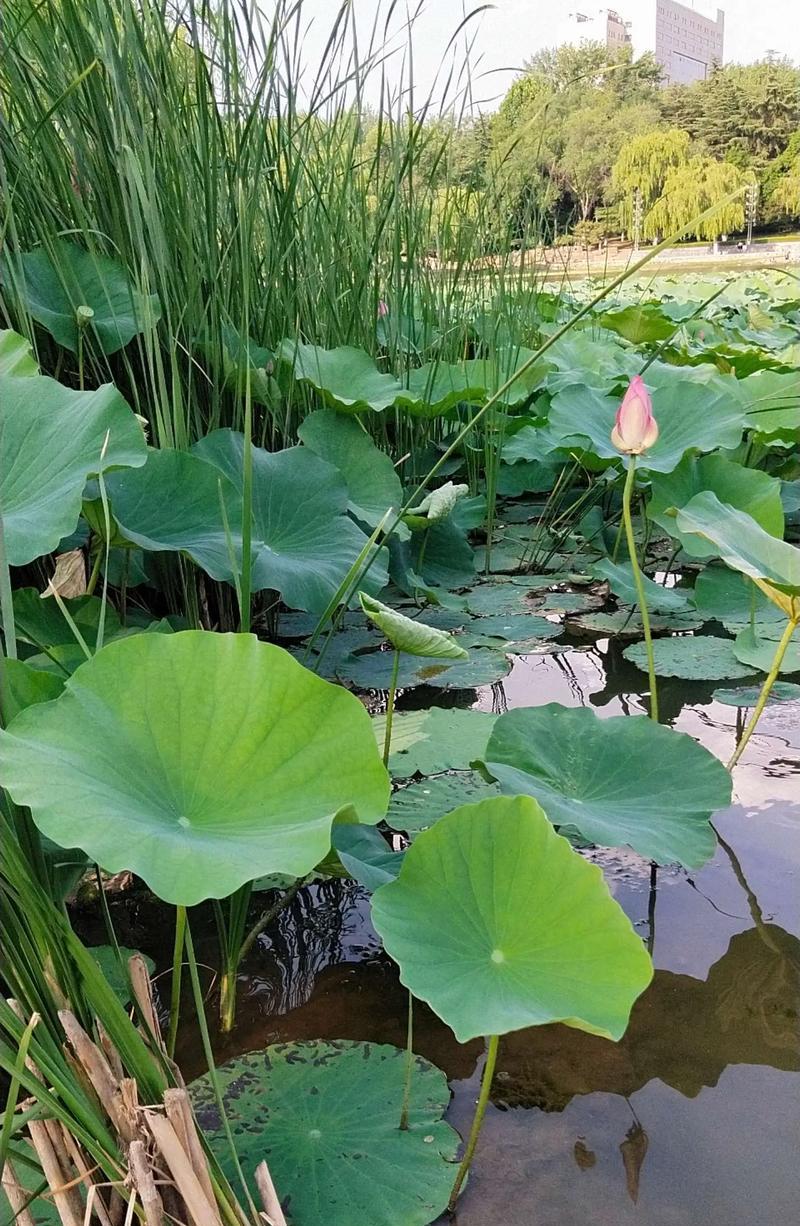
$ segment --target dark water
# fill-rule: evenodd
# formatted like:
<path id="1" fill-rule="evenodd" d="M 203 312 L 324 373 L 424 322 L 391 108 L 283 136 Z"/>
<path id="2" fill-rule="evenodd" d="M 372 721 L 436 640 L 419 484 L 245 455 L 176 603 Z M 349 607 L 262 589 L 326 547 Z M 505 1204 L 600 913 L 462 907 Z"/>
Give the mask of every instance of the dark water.
<path id="1" fill-rule="evenodd" d="M 649 864 L 632 853 L 601 852 L 597 857 L 616 897 L 653 950 L 656 979 L 635 1007 L 626 1037 L 617 1045 L 556 1024 L 503 1037 L 493 1091 L 471 1182 L 459 1205 L 458 1226 L 500 1222 L 513 1226 L 615 1226 L 635 1222 L 643 1226 L 782 1226 L 796 1221 L 800 1190 L 797 1144 L 800 1133 L 800 715 L 797 704 L 770 707 L 734 776 L 735 804 L 714 819 L 724 845 L 699 873 L 660 869 L 653 884 Z M 404 1045 L 406 996 L 370 925 L 368 899 L 353 882 L 329 882 L 305 889 L 253 952 L 241 974 L 238 1024 L 232 1036 L 216 1043 L 220 1060 L 277 1040 L 345 1037 Z M 557 701 L 567 705 L 589 704 L 601 714 L 640 713 L 643 675 L 624 661 L 616 645 L 603 640 L 589 649 L 518 659 L 504 684 L 478 693 L 476 705 L 487 710 Z M 483 1062 L 483 1044 L 458 1045 L 447 1027 L 420 1004 L 416 1012 L 415 1049 L 445 1070 L 454 1092 L 448 1119 L 463 1135 L 469 1127 Z M 736 741 L 737 710 L 711 701 L 711 685 L 666 681 L 659 688 L 663 717 L 726 760 Z M 191 1027 L 184 1028 L 178 1055 L 187 1078 L 203 1072 L 202 1053 Z M 201 951 L 207 964 L 217 964 L 211 926 Z M 168 923 L 157 956 L 163 967 L 169 960 Z M 418 704 L 419 690 L 405 697 Z"/>

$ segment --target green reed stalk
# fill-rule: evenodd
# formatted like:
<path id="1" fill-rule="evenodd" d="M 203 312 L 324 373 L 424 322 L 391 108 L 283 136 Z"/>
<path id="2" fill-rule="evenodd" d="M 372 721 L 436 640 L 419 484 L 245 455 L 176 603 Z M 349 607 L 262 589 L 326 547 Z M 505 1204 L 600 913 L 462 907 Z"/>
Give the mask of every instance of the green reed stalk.
<path id="1" fill-rule="evenodd" d="M 473 1160 L 489 1099 L 495 1069 L 499 1043 L 499 1035 L 489 1036 L 487 1055 L 482 1077 L 479 1096 L 465 1152 L 457 1173 L 448 1204 L 448 1212 L 454 1213 L 458 1197 Z"/>

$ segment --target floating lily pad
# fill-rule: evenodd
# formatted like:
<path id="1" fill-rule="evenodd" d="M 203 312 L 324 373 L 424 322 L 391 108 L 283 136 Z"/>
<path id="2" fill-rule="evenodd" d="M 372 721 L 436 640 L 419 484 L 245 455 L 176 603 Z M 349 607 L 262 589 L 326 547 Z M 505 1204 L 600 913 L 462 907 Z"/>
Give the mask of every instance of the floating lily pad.
<path id="1" fill-rule="evenodd" d="M 467 770 L 471 762 L 482 757 L 497 716 L 490 713 L 469 709 L 432 707 L 423 712 L 402 713 L 395 717 L 395 723 L 413 720 L 414 740 L 404 743 L 402 731 L 397 739 L 393 731 L 392 744 L 394 751 L 390 764 L 391 774 L 397 778 L 408 777 L 414 774 L 431 775 L 450 770 Z"/>
<path id="2" fill-rule="evenodd" d="M 526 591 L 520 586 L 509 582 L 486 582 L 466 593 L 469 613 L 478 616 L 502 615 L 534 613 L 534 606 Z"/>
<path id="3" fill-rule="evenodd" d="M 688 636 L 661 638 L 653 642 L 654 665 L 657 676 L 677 677 L 687 680 L 719 680 L 734 679 L 752 676 L 755 670 L 741 663 L 734 653 L 732 640 L 709 635 L 692 635 Z M 647 673 L 647 657 L 644 643 L 635 643 L 625 648 L 622 655 L 643 672 Z"/>
<path id="4" fill-rule="evenodd" d="M 574 828 L 587 839 L 604 846 L 629 846 L 639 854 L 660 863 L 678 862 L 688 867 L 699 867 L 711 857 L 717 842 L 708 820 L 714 811 L 730 803 L 731 780 L 722 763 L 690 737 L 642 717 L 621 716 L 602 719 L 587 708 L 568 708 L 550 704 L 541 707 L 512 710 L 498 718 L 486 749 L 486 767 L 507 794 L 525 794 L 537 798 L 555 825 Z"/>
<path id="5" fill-rule="evenodd" d="M 470 689 L 500 681 L 510 670 L 510 663 L 502 652 L 479 647 L 471 652 L 468 659 L 463 661 L 429 660 L 401 655 L 398 683 L 400 689 L 423 685 L 446 689 Z M 346 657 L 336 668 L 336 676 L 362 690 L 387 690 L 390 686 L 394 654 L 389 651 L 372 651 Z"/>
<path id="6" fill-rule="evenodd" d="M 761 687 L 757 686 L 729 689 L 722 688 L 715 690 L 712 696 L 713 700 L 725 705 L 740 707 L 752 707 L 756 705 L 761 692 Z M 773 685 L 769 694 L 768 703 L 800 702 L 800 684 L 776 681 Z"/>
<path id="7" fill-rule="evenodd" d="M 171 635 L 141 634 L 109 644 L 75 672 L 58 699 L 22 712 L 0 736 L 0 757 L 5 787 L 17 803 L 28 805 L 40 830 L 62 847 L 78 846 L 109 871 L 132 870 L 164 901 L 192 905 L 208 897 L 225 897 L 245 882 L 274 871 L 302 877 L 327 855 L 333 818 L 352 805 L 360 820 L 372 824 L 385 815 L 389 789 L 367 712 L 353 696 L 300 667 L 285 651 L 248 635 L 189 631 Z"/>
<path id="8" fill-rule="evenodd" d="M 386 949 L 400 967 L 401 980 L 413 994 L 425 1000 L 452 1029 L 460 1042 L 558 1021 L 618 1040 L 625 1030 L 632 1005 L 653 977 L 650 959 L 620 906 L 612 899 L 599 869 L 579 856 L 554 830 L 537 803 L 526 796 L 495 798 L 454 810 L 417 838 L 408 849 L 399 877 L 372 895 L 372 918 Z"/>
<path id="9" fill-rule="evenodd" d="M 458 807 L 502 794 L 499 785 L 487 781 L 475 771 L 460 771 L 414 782 L 395 792 L 391 800 L 386 822 L 393 828 L 413 836 L 427 829 L 447 813 Z"/>
<path id="10" fill-rule="evenodd" d="M 536 638 L 540 639 L 557 638 L 562 632 L 561 626 L 533 613 L 498 615 L 498 614 L 480 617 L 470 622 L 467 627 L 470 631 L 507 642 L 527 641 Z"/>
<path id="11" fill-rule="evenodd" d="M 589 612 L 569 617 L 567 624 L 570 630 L 576 629 L 604 636 L 636 639 L 643 636 L 643 625 L 637 607 L 626 607 L 610 612 Z M 700 614 L 688 613 L 649 614 L 650 629 L 653 634 L 672 632 L 687 632 L 700 628 L 705 620 Z"/>
<path id="12" fill-rule="evenodd" d="M 405 1051 L 386 1045 L 341 1040 L 278 1044 L 240 1057 L 216 1069 L 239 1160 L 255 1194 L 253 1171 L 265 1158 L 279 1196 L 291 1221 L 299 1226 L 423 1226 L 437 1218 L 447 1204 L 459 1135 L 441 1119 L 451 1097 L 444 1073 L 420 1057 L 414 1057 L 408 1131 L 399 1130 L 398 1122 L 404 1076 Z M 193 1082 L 191 1092 L 197 1119 L 229 1179 L 236 1182 L 226 1136 L 208 1077 Z"/>

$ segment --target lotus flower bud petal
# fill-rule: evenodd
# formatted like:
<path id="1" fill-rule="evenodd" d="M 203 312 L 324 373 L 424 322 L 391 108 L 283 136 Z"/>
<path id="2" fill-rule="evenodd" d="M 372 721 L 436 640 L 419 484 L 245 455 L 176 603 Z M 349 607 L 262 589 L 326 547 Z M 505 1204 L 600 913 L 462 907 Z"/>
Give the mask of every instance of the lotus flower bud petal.
<path id="1" fill-rule="evenodd" d="M 632 379 L 618 410 L 614 426 L 611 432 L 611 442 L 620 452 L 630 455 L 638 455 L 652 447 L 658 438 L 659 430 L 653 413 L 650 395 L 641 377 L 637 375 Z"/>

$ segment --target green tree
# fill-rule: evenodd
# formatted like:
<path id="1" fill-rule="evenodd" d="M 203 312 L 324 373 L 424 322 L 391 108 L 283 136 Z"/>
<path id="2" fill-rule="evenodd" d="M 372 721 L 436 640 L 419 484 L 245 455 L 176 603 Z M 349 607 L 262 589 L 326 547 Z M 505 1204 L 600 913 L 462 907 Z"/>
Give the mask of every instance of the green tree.
<path id="1" fill-rule="evenodd" d="M 695 224 L 689 232 L 699 239 L 716 239 L 720 234 L 742 229 L 744 225 L 744 204 L 742 192 L 733 199 L 728 199 L 734 191 L 745 186 L 747 178 L 736 166 L 697 154 L 683 164 L 673 167 L 666 175 L 663 193 L 643 218 L 643 235 L 649 238 L 657 238 L 689 226 L 697 216 L 717 204 L 714 213 Z"/>
<path id="2" fill-rule="evenodd" d="M 665 130 L 652 130 L 633 137 L 622 145 L 611 171 L 608 199 L 619 202 L 619 214 L 621 225 L 628 230 L 632 227 L 634 194 L 638 190 L 641 196 L 643 212 L 648 212 L 662 195 L 667 177 L 672 170 L 685 164 L 689 156 L 690 136 L 682 129 L 672 128 Z"/>

